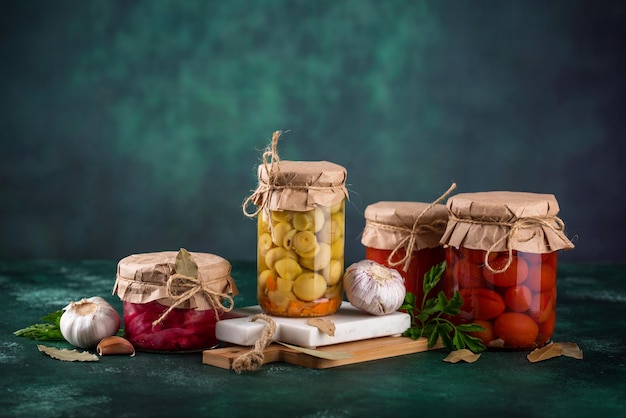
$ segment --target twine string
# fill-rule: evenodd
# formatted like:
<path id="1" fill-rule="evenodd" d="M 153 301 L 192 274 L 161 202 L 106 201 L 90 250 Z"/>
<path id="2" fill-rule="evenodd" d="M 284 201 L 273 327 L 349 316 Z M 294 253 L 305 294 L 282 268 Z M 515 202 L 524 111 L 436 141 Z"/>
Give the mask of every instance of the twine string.
<path id="1" fill-rule="evenodd" d="M 174 273 L 168 279 L 166 285 L 166 293 L 167 297 L 175 301 L 157 320 L 153 321 L 152 326 L 156 326 L 162 322 L 169 314 L 174 309 L 197 294 L 202 293 L 215 313 L 217 318 L 220 310 L 227 312 L 233 309 L 234 301 L 232 297 L 226 293 L 217 292 L 209 288 L 208 283 L 215 281 L 220 281 L 222 278 L 203 281 L 195 277 L 187 276 L 182 274 Z M 228 301 L 228 307 L 223 304 L 224 300 Z"/>
<path id="2" fill-rule="evenodd" d="M 267 323 L 262 332 L 261 336 L 255 343 L 254 348 L 234 359 L 232 365 L 232 369 L 239 374 L 243 371 L 254 371 L 259 369 L 264 363 L 264 355 L 263 350 L 272 342 L 274 334 L 276 330 L 276 323 L 267 314 L 256 314 L 249 320 L 254 321 L 261 319 Z"/>
<path id="3" fill-rule="evenodd" d="M 397 229 L 408 232 L 398 243 L 389 255 L 387 261 L 390 267 L 394 267 L 399 265 L 403 265 L 402 270 L 407 273 L 412 258 L 418 234 L 423 233 L 427 229 L 424 225 L 420 225 L 421 218 L 437 204 L 447 197 L 456 187 L 456 183 L 452 183 L 448 190 L 422 210 L 416 218 L 411 229 L 399 227 Z M 400 259 L 392 262 L 393 258 L 394 258 L 403 247 L 405 250 L 404 256 Z"/>
<path id="4" fill-rule="evenodd" d="M 557 216 L 543 217 L 528 217 L 520 218 L 512 222 L 492 220 L 477 220 L 473 219 L 459 218 L 450 213 L 450 220 L 463 223 L 487 225 L 494 225 L 509 228 L 507 232 L 492 244 L 486 252 L 484 259 L 484 263 L 491 273 L 497 274 L 506 271 L 510 266 L 513 260 L 513 254 L 512 241 L 521 242 L 527 242 L 533 239 L 537 235 L 537 231 L 533 231 L 530 236 L 523 238 L 519 236 L 519 231 L 540 227 L 545 227 L 551 230 L 557 234 L 564 231 L 565 225 L 563 221 Z M 506 242 L 506 249 L 508 254 L 506 262 L 502 268 L 497 269 L 490 265 L 489 261 L 491 253 L 494 253 L 496 248 L 504 242 Z"/>
<path id="5" fill-rule="evenodd" d="M 250 218 L 257 216 L 262 210 L 268 206 L 270 193 L 273 190 L 278 188 L 275 184 L 280 172 L 280 159 L 277 152 L 277 144 L 279 139 L 283 132 L 281 131 L 274 131 L 270 146 L 268 146 L 262 155 L 262 163 L 268 176 L 268 182 L 260 181 L 256 189 L 243 203 L 242 208 L 244 215 Z M 248 212 L 247 207 L 253 203 L 258 207 L 254 212 Z"/>

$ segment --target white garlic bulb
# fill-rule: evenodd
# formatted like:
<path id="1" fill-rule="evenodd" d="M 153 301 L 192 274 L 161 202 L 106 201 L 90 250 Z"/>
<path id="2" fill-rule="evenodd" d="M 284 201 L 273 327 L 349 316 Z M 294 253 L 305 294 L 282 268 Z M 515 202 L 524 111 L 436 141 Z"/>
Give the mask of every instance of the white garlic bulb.
<path id="1" fill-rule="evenodd" d="M 114 335 L 118 332 L 120 325 L 120 316 L 114 308 L 101 297 L 96 296 L 89 298 L 84 298 L 77 302 L 72 301 L 65 308 L 60 320 L 60 329 L 61 333 L 66 340 L 74 346 L 87 349 L 95 347 L 104 338 Z"/>
<path id="2" fill-rule="evenodd" d="M 349 302 L 354 306 L 364 311 L 374 315 L 384 315 L 397 311 L 404 302 L 406 291 L 404 280 L 400 273 L 394 269 L 386 267 L 371 260 L 363 260 L 349 266 L 346 270 L 343 281 L 345 291 Z"/>

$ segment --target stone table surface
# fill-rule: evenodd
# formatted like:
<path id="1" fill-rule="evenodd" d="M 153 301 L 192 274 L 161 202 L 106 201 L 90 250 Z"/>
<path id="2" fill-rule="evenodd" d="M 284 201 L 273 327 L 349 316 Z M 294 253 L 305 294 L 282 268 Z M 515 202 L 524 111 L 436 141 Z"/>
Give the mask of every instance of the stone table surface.
<path id="1" fill-rule="evenodd" d="M 137 352 L 135 357 L 118 356 L 102 357 L 97 363 L 59 362 L 38 351 L 36 341 L 13 335 L 13 331 L 41 321 L 41 317 L 83 297 L 103 296 L 121 313 L 122 303 L 111 292 L 115 278 L 116 260 L 61 261 L 57 260 L 0 261 L 0 300 L 2 309 L 0 331 L 0 416 L 57 417 L 178 417 L 205 416 L 209 417 L 283 416 L 287 417 L 436 416 L 577 417 L 602 416 L 626 416 L 626 265 L 559 265 L 557 322 L 553 340 L 576 342 L 584 352 L 583 360 L 561 357 L 531 364 L 526 358 L 527 352 L 487 351 L 476 363 L 445 363 L 446 350 L 437 350 L 327 369 L 311 369 L 283 363 L 266 364 L 256 372 L 238 374 L 232 371 L 203 364 L 201 353 L 167 354 Z M 232 261 L 232 273 L 241 293 L 234 299 L 237 307 L 256 305 L 255 262 Z M 72 348 L 65 342 L 44 342 L 49 346 Z"/>

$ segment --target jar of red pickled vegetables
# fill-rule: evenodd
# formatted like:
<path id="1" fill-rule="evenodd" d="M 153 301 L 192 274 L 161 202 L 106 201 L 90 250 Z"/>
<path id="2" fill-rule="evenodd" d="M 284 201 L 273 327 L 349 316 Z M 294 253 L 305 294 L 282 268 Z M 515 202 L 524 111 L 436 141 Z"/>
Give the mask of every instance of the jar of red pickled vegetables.
<path id="1" fill-rule="evenodd" d="M 259 186 L 247 202 L 255 204 L 258 208 L 254 213 L 248 213 L 244 203 L 244 213 L 249 216 L 258 216 L 257 231 L 257 298 L 260 306 L 266 314 L 285 317 L 309 317 L 329 315 L 336 312 L 343 299 L 345 212 L 345 200 L 348 194 L 345 184 L 347 173 L 342 166 L 326 161 L 280 161 L 276 152 L 276 145 L 281 132 L 275 132 L 272 141 L 271 151 L 266 152 L 263 163 L 258 168 Z"/>
<path id="2" fill-rule="evenodd" d="M 540 347 L 551 341 L 556 321 L 557 269 L 557 252 L 575 247 L 565 235 L 563 221 L 557 217 L 559 207 L 554 195 L 517 192 L 483 192 L 459 194 L 448 199 L 447 203 L 450 213 L 449 223 L 441 242 L 446 245 L 446 278 L 447 292 L 451 294 L 458 289 L 463 299 L 461 314 L 455 319 L 459 322 L 480 324 L 485 330 L 476 334 L 488 348 L 525 350 Z"/>
<path id="3" fill-rule="evenodd" d="M 233 296 L 237 295 L 237 288 L 230 274 L 231 266 L 227 260 L 216 255 L 204 253 L 189 253 L 184 248 L 178 252 L 170 251 L 130 255 L 118 262 L 117 275 L 113 293 L 118 295 L 123 302 L 124 335 L 138 351 L 178 352 L 197 351 L 216 347 L 218 343 L 215 334 L 216 323 L 225 311 L 229 311 L 234 307 Z"/>
<path id="4" fill-rule="evenodd" d="M 447 225 L 448 213 L 446 206 L 442 204 L 432 204 L 417 202 L 395 201 L 382 201 L 367 206 L 365 213 L 365 224 L 361 241 L 365 248 L 365 258 L 395 269 L 400 273 L 405 280 L 405 285 L 407 292 L 411 292 L 416 296 L 418 303 L 423 297 L 423 277 L 433 266 L 442 263 L 445 259 L 445 251 L 440 241 Z M 438 294 L 440 290 L 444 290 L 442 280 L 432 291 L 434 295 Z"/>

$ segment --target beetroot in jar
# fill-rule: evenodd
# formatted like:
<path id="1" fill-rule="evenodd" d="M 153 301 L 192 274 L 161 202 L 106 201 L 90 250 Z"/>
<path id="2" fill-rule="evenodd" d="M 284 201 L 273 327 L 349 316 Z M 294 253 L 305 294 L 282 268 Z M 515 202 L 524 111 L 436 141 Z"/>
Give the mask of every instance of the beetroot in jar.
<path id="1" fill-rule="evenodd" d="M 448 213 L 445 205 L 416 202 L 394 201 L 384 201 L 369 205 L 365 211 L 365 226 L 361 241 L 365 248 L 365 258 L 395 269 L 400 273 L 405 280 L 406 291 L 413 293 L 420 302 L 423 297 L 423 277 L 432 267 L 444 261 L 445 257 L 445 250 L 439 242 L 446 228 Z M 436 294 L 444 288 L 441 281 L 431 293 Z"/>
<path id="2" fill-rule="evenodd" d="M 551 195 L 514 192 L 484 192 L 456 195 L 448 200 L 447 205 L 450 211 L 450 221 L 441 242 L 446 245 L 446 294 L 451 295 L 458 290 L 463 298 L 463 304 L 460 315 L 452 319 L 459 323 L 477 323 L 486 329 L 476 334 L 488 348 L 525 350 L 540 347 L 551 341 L 556 321 L 557 263 L 557 250 L 574 248 L 565 234 L 563 222 L 557 216 L 559 208 L 555 198 Z"/>
<path id="3" fill-rule="evenodd" d="M 178 253 L 171 251 L 131 255 L 121 260 L 118 264 L 116 283 L 113 292 L 118 294 L 123 302 L 124 337 L 130 341 L 137 350 L 165 352 L 175 352 L 198 351 L 215 347 L 219 344 L 215 334 L 216 323 L 225 311 L 230 311 L 234 306 L 232 297 L 237 294 L 237 288 L 230 274 L 231 266 L 228 261 L 216 255 L 203 253 L 190 253 L 182 248 Z"/>

